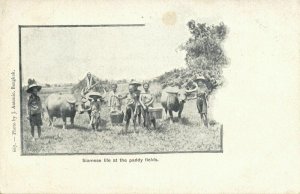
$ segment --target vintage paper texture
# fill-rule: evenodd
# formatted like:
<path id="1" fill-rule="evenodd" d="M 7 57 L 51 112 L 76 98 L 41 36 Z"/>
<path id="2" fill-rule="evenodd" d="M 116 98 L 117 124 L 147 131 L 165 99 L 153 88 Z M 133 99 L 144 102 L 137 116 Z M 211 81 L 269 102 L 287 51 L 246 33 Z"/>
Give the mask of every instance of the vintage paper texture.
<path id="1" fill-rule="evenodd" d="M 300 149 L 299 133 L 300 125 L 299 102 L 300 98 L 299 43 L 299 15 L 300 1 L 294 1 L 151 1 L 1 1 L 0 2 L 0 33 L 1 90 L 0 171 L 0 193 L 7 193 L 205 193 L 300 193 L 300 159 L 299 155 Z M 224 46 L 231 63 L 225 70 L 226 85 L 219 90 L 214 101 L 214 117 L 224 124 L 224 153 L 208 154 L 202 153 L 190 154 L 132 155 L 114 156 L 118 158 L 157 158 L 160 162 L 135 164 L 131 163 L 83 163 L 82 158 L 102 159 L 107 156 L 20 156 L 20 134 L 18 121 L 16 134 L 17 152 L 12 151 L 13 143 L 11 115 L 11 71 L 16 70 L 16 87 L 19 88 L 18 53 L 18 25 L 56 25 L 144 23 L 155 33 L 150 37 L 154 41 L 167 41 L 168 36 L 178 36 L 179 42 L 185 41 L 188 35 L 176 34 L 177 29 L 182 28 L 191 19 L 211 23 L 224 22 L 230 30 Z M 19 107 L 18 92 L 16 92 L 16 106 Z"/>

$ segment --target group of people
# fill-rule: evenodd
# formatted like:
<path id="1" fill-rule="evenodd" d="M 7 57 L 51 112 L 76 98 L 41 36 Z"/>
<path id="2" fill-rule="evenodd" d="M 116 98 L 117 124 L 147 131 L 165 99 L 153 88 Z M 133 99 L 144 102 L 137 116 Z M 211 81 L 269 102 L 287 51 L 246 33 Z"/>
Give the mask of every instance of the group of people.
<path id="1" fill-rule="evenodd" d="M 143 126 L 149 129 L 151 122 L 155 130 L 156 126 L 156 122 L 154 117 L 151 117 L 151 114 L 149 114 L 149 108 L 153 106 L 154 99 L 154 95 L 149 91 L 149 83 L 144 81 L 143 85 L 136 81 L 132 80 L 129 84 L 128 93 L 124 95 L 120 94 L 117 90 L 117 83 L 112 84 L 112 90 L 109 94 L 108 106 L 110 107 L 110 112 L 121 112 L 122 100 L 126 98 L 126 102 L 125 115 L 124 119 L 126 122 L 125 129 L 125 133 L 127 132 L 129 124 L 130 119 L 132 118 L 135 132 L 136 132 L 136 119 L 138 120 L 138 124 L 141 125 L 141 116 L 143 116 Z M 142 85 L 143 87 L 143 91 L 139 90 L 138 87 Z"/>
<path id="2" fill-rule="evenodd" d="M 132 118 L 134 127 L 134 132 L 138 132 L 136 126 L 136 119 L 139 125 L 141 125 L 141 118 L 143 115 L 143 126 L 150 130 L 151 123 L 156 130 L 156 120 L 148 110 L 153 107 L 154 99 L 154 95 L 149 91 L 150 85 L 149 81 L 142 84 L 134 80 L 129 83 L 128 93 L 122 95 L 122 94 L 118 92 L 118 85 L 115 83 L 111 84 L 111 91 L 109 94 L 108 105 L 110 108 L 110 112 L 122 113 L 122 100 L 126 99 L 124 119 L 126 123 L 124 132 L 127 133 L 130 121 Z M 41 129 L 43 113 L 42 104 L 40 99 L 37 93 L 41 90 L 41 86 L 37 85 L 34 79 L 29 79 L 27 93 L 29 93 L 27 113 L 31 128 L 31 134 L 34 138 L 34 127 L 37 126 L 38 136 L 41 137 Z M 207 106 L 208 90 L 205 84 L 205 77 L 199 76 L 193 80 L 191 89 L 186 89 L 186 94 L 197 93 L 193 99 L 197 99 L 196 103 L 198 111 L 205 126 L 208 126 L 207 111 Z M 93 88 L 98 84 L 89 72 L 86 77 L 86 87 L 82 91 L 82 96 L 87 96 L 90 101 L 90 125 L 99 124 L 95 119 L 100 119 L 101 95 L 97 95 L 97 92 L 93 92 Z M 142 91 L 138 89 L 140 86 L 144 87 Z"/>
<path id="3" fill-rule="evenodd" d="M 132 118 L 134 127 L 134 131 L 136 131 L 136 120 L 140 126 L 141 124 L 141 116 L 143 116 L 143 126 L 149 129 L 152 124 L 155 130 L 156 126 L 156 120 L 149 111 L 149 108 L 153 107 L 154 98 L 154 94 L 149 91 L 150 85 L 149 81 L 142 84 L 134 80 L 129 83 L 128 94 L 123 95 L 118 92 L 118 85 L 115 83 L 111 84 L 112 91 L 109 94 L 108 105 L 110 108 L 110 112 L 122 112 L 122 100 L 126 98 L 125 111 L 125 115 L 124 119 L 126 123 L 125 128 L 125 132 L 127 132 L 129 124 L 130 119 Z M 191 85 L 185 84 L 186 89 L 185 91 L 188 95 L 193 93 L 197 94 L 193 98 L 189 98 L 189 100 L 196 99 L 196 105 L 202 121 L 206 127 L 208 124 L 207 112 L 208 104 L 208 95 L 209 91 L 207 87 L 205 77 L 201 76 L 197 76 L 192 80 L 190 80 Z M 92 80 L 93 78 L 89 72 L 86 79 L 87 83 L 86 88 L 82 89 L 85 91 L 91 91 L 91 86 L 95 86 L 96 82 Z M 142 91 L 138 89 L 140 85 L 144 88 Z M 172 86 L 176 85 L 175 82 L 171 82 Z M 179 84 L 180 88 L 183 85 Z"/>

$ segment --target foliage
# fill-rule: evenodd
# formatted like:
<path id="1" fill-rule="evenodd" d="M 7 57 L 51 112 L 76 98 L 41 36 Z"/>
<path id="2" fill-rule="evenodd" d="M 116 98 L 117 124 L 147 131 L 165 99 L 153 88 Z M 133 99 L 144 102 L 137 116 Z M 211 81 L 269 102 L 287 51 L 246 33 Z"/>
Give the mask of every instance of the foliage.
<path id="1" fill-rule="evenodd" d="M 222 85 L 224 81 L 223 72 L 223 68 L 228 64 L 228 60 L 225 55 L 222 44 L 226 37 L 228 31 L 226 26 L 222 23 L 216 26 L 214 25 L 206 25 L 206 23 L 197 23 L 193 20 L 190 20 L 187 25 L 189 29 L 192 36 L 185 44 L 181 46 L 181 49 L 186 51 L 186 55 L 185 60 L 188 68 L 188 72 L 192 72 L 193 76 L 196 74 L 202 75 L 207 79 L 209 88 L 213 90 Z"/>

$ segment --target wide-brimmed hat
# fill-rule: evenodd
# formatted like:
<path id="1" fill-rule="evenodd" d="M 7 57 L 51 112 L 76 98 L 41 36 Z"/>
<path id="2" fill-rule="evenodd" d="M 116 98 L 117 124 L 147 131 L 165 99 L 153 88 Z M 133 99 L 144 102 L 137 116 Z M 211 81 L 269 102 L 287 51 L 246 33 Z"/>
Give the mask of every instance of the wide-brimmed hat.
<path id="1" fill-rule="evenodd" d="M 130 81 L 129 85 L 134 85 L 141 86 L 141 83 L 138 82 L 134 80 Z"/>
<path id="2" fill-rule="evenodd" d="M 200 80 L 205 81 L 207 79 L 205 77 L 201 75 L 198 75 L 192 80 L 196 81 Z"/>
<path id="3" fill-rule="evenodd" d="M 42 87 L 36 83 L 37 82 L 33 79 L 29 79 L 28 82 L 28 87 L 26 91 L 27 93 L 31 93 L 33 89 L 33 88 L 37 88 L 38 91 L 40 91 Z"/>
<path id="4" fill-rule="evenodd" d="M 150 82 L 148 81 L 144 81 L 142 85 L 144 85 L 142 86 L 146 85 L 150 86 Z"/>
<path id="5" fill-rule="evenodd" d="M 97 99 L 98 98 L 102 99 L 102 94 L 98 92 L 90 92 L 87 94 L 87 98 L 91 98 L 95 99 L 96 98 Z"/>
<path id="6" fill-rule="evenodd" d="M 114 86 L 118 86 L 118 84 L 114 82 L 112 84 L 111 82 L 111 87 Z"/>
<path id="7" fill-rule="evenodd" d="M 177 87 L 169 87 L 171 86 L 167 87 L 165 91 L 170 94 L 178 94 L 179 92 L 179 88 Z"/>

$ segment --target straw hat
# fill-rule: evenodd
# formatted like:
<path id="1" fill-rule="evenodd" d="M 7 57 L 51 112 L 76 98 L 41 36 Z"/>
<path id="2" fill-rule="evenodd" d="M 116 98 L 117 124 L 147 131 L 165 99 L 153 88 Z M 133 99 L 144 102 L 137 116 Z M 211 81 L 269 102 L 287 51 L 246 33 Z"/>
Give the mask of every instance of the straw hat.
<path id="1" fill-rule="evenodd" d="M 118 86 L 116 82 L 112 82 L 114 83 L 111 83 L 111 87 L 114 86 Z"/>
<path id="2" fill-rule="evenodd" d="M 150 82 L 148 81 L 144 81 L 142 85 L 144 85 L 142 86 L 146 85 L 150 86 Z"/>
<path id="3" fill-rule="evenodd" d="M 33 88 L 37 88 L 38 91 L 40 91 L 42 87 L 39 85 L 37 85 L 36 81 L 33 79 L 29 79 L 28 82 L 28 89 L 26 91 L 27 93 L 31 93 L 33 89 Z"/>
<path id="4" fill-rule="evenodd" d="M 178 94 L 179 93 L 179 89 L 176 87 L 167 87 L 165 91 L 170 94 Z"/>
<path id="5" fill-rule="evenodd" d="M 194 80 L 195 81 L 201 80 L 204 81 L 207 79 L 203 76 L 201 74 L 199 77 L 199 75 L 195 77 Z"/>
<path id="6" fill-rule="evenodd" d="M 98 99 L 98 98 L 102 99 L 102 94 L 101 94 L 98 92 L 91 92 L 87 94 L 87 98 L 91 98 L 96 99 L 94 98 Z"/>
<path id="7" fill-rule="evenodd" d="M 142 85 L 138 82 L 134 80 L 131 80 L 129 84 L 130 85 L 135 85 L 140 86 Z"/>

